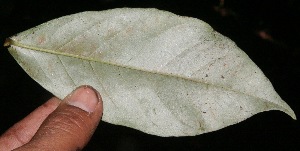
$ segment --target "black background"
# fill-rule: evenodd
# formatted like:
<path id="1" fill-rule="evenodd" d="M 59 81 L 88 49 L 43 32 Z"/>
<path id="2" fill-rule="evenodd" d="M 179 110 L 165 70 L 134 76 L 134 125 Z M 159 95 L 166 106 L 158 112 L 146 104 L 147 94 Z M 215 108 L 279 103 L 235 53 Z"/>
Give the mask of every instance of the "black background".
<path id="1" fill-rule="evenodd" d="M 208 23 L 216 30 L 236 42 L 239 47 L 247 53 L 250 57 L 263 71 L 273 84 L 276 90 L 295 112 L 298 118 L 300 114 L 299 98 L 300 89 L 299 83 L 300 73 L 300 50 L 299 41 L 300 32 L 299 28 L 300 14 L 300 2 L 295 0 L 224 0 L 224 4 L 221 8 L 220 1 L 216 0 L 189 1 L 185 0 L 181 1 L 177 0 L 168 1 L 158 0 L 76 0 L 69 1 L 57 0 L 27 0 L 22 1 L 12 0 L 0 0 L 0 41 L 4 42 L 5 38 L 45 22 L 62 16 L 89 10 L 97 11 L 114 8 L 125 7 L 153 7 L 169 11 L 179 15 L 195 17 Z M 106 151 L 110 150 L 123 151 L 170 150 L 174 151 L 181 150 L 288 150 L 300 151 L 300 124 L 282 112 L 276 111 L 270 111 L 258 114 L 238 124 L 214 132 L 192 137 L 174 137 L 164 138 L 150 135 L 128 128 L 101 122 L 92 139 L 84 150 L 99 150 Z M 52 96 L 28 76 L 13 59 L 5 48 L 0 46 L 0 133 L 2 133 Z M 265 32 L 269 37 L 263 36 Z"/>

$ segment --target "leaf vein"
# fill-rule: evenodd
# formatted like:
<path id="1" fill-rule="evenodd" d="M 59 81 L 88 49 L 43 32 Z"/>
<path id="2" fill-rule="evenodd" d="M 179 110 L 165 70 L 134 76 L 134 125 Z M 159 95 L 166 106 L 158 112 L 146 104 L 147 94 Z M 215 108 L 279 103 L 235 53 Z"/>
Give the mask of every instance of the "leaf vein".
<path id="1" fill-rule="evenodd" d="M 60 57 L 57 55 L 56 55 L 61 64 L 62 64 L 63 68 L 65 71 L 67 75 L 70 79 L 75 87 L 77 86 L 75 82 L 72 78 L 67 69 Z"/>
<path id="2" fill-rule="evenodd" d="M 118 107 L 114 101 L 113 102 L 113 98 L 111 98 L 107 91 L 100 80 L 99 79 L 98 77 L 100 76 L 95 76 L 97 77 L 97 81 L 101 86 L 103 89 L 101 92 L 102 93 L 106 93 L 107 95 L 107 96 L 114 105 L 114 106 Z M 95 71 L 95 70 L 90 61 L 88 61 L 89 64 L 94 74 L 94 75 L 98 75 Z"/>

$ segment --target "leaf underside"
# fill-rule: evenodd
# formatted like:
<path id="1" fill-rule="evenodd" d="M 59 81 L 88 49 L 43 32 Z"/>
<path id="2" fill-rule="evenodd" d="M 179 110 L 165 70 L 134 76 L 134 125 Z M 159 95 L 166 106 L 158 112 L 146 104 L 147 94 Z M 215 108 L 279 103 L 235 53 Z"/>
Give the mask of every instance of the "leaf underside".
<path id="1" fill-rule="evenodd" d="M 115 124 L 134 128 L 150 134 L 161 136 L 192 136 L 217 130 L 242 121 L 260 112 L 272 110 L 279 110 L 284 112 L 296 119 L 294 112 L 280 97 L 275 91 L 272 85 L 262 72 L 243 51 L 238 48 L 232 41 L 213 30 L 209 25 L 198 19 L 178 16 L 168 12 L 155 9 L 122 8 L 96 12 L 84 12 L 55 19 L 11 37 L 6 41 L 5 45 L 10 45 L 9 51 L 26 72 L 37 82 L 56 96 L 62 99 L 74 89 L 81 85 L 90 85 L 100 92 L 104 102 L 103 120 Z"/>

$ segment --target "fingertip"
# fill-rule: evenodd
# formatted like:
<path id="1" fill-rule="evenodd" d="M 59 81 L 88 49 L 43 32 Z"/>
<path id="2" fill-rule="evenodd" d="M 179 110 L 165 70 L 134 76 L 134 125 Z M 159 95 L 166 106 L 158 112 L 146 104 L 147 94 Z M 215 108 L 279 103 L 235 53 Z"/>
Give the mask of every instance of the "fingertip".
<path id="1" fill-rule="evenodd" d="M 62 101 L 61 99 L 60 101 L 60 99 L 56 97 L 53 97 L 51 98 L 40 107 L 42 107 L 51 109 L 55 110 L 59 105 Z"/>
<path id="2" fill-rule="evenodd" d="M 77 107 L 89 113 L 90 113 L 94 112 L 96 108 L 99 103 L 102 103 L 102 100 L 100 95 L 99 92 L 92 87 L 87 85 L 83 85 L 85 86 L 81 86 L 76 89 L 68 96 L 63 100 L 66 102 L 70 105 Z"/>
<path id="3" fill-rule="evenodd" d="M 102 116 L 103 109 L 101 96 L 99 94 L 96 90 L 89 86 L 81 86 L 75 90 L 67 97 L 61 102 L 61 103 L 57 101 L 60 100 L 56 98 L 52 98 L 49 102 L 50 105 L 60 103 L 59 105 L 56 110 L 51 113 L 41 126 L 33 138 L 31 142 L 25 145 L 29 148 L 33 146 L 43 146 L 47 149 L 74 149 L 83 148 L 87 143 L 93 134 Z"/>

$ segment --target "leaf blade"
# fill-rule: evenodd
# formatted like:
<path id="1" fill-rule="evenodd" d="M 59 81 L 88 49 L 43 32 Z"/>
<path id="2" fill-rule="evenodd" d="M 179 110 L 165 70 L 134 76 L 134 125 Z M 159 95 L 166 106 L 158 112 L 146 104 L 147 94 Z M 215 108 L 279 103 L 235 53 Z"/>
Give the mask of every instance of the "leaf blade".
<path id="1" fill-rule="evenodd" d="M 16 59 L 27 72 L 31 76 L 44 87 L 58 97 L 62 98 L 79 85 L 88 84 L 103 92 L 104 105 L 107 109 L 104 114 L 103 120 L 113 123 L 135 128 L 148 133 L 163 136 L 173 136 L 196 135 L 216 130 L 239 122 L 257 113 L 269 110 L 280 110 L 295 118 L 295 115 L 288 105 L 277 94 L 269 81 L 247 55 L 238 48 L 232 41 L 216 32 L 207 24 L 196 19 L 179 17 L 173 14 L 152 9 L 117 9 L 103 12 L 88 12 L 69 16 L 46 23 L 36 28 L 12 37 L 10 51 Z M 66 18 L 71 22 L 76 22 L 83 26 L 84 22 L 80 19 L 89 20 L 97 15 L 99 19 L 85 25 L 80 31 L 72 32 L 70 26 L 75 24 L 63 22 L 68 28 L 51 29 L 59 27 L 56 23 Z M 66 32 L 59 33 L 64 36 L 55 41 L 51 35 L 64 29 L 74 34 L 65 36 Z M 65 38 L 67 39 L 57 46 L 55 42 Z M 110 17 L 115 16 L 112 20 L 116 22 L 112 29 L 108 27 L 113 24 Z M 164 26 L 152 34 L 150 29 L 156 29 L 160 26 Z M 147 23 L 135 26 L 137 21 L 143 21 Z M 48 28 L 50 28 L 48 37 L 44 32 Z M 30 71 L 39 64 L 39 70 Z M 33 61 L 27 61 L 31 56 L 35 56 Z M 154 20 L 165 21 L 155 24 Z M 262 91 L 256 89 L 261 87 L 266 88 Z M 86 18 L 84 14 L 94 14 Z M 56 68 L 49 71 L 50 66 Z M 101 31 L 98 37 L 96 31 Z M 102 29 L 105 23 L 107 28 Z M 47 67 L 45 72 L 42 67 Z M 31 51 L 26 55 L 25 51 Z M 151 18 L 150 21 L 145 18 Z"/>

